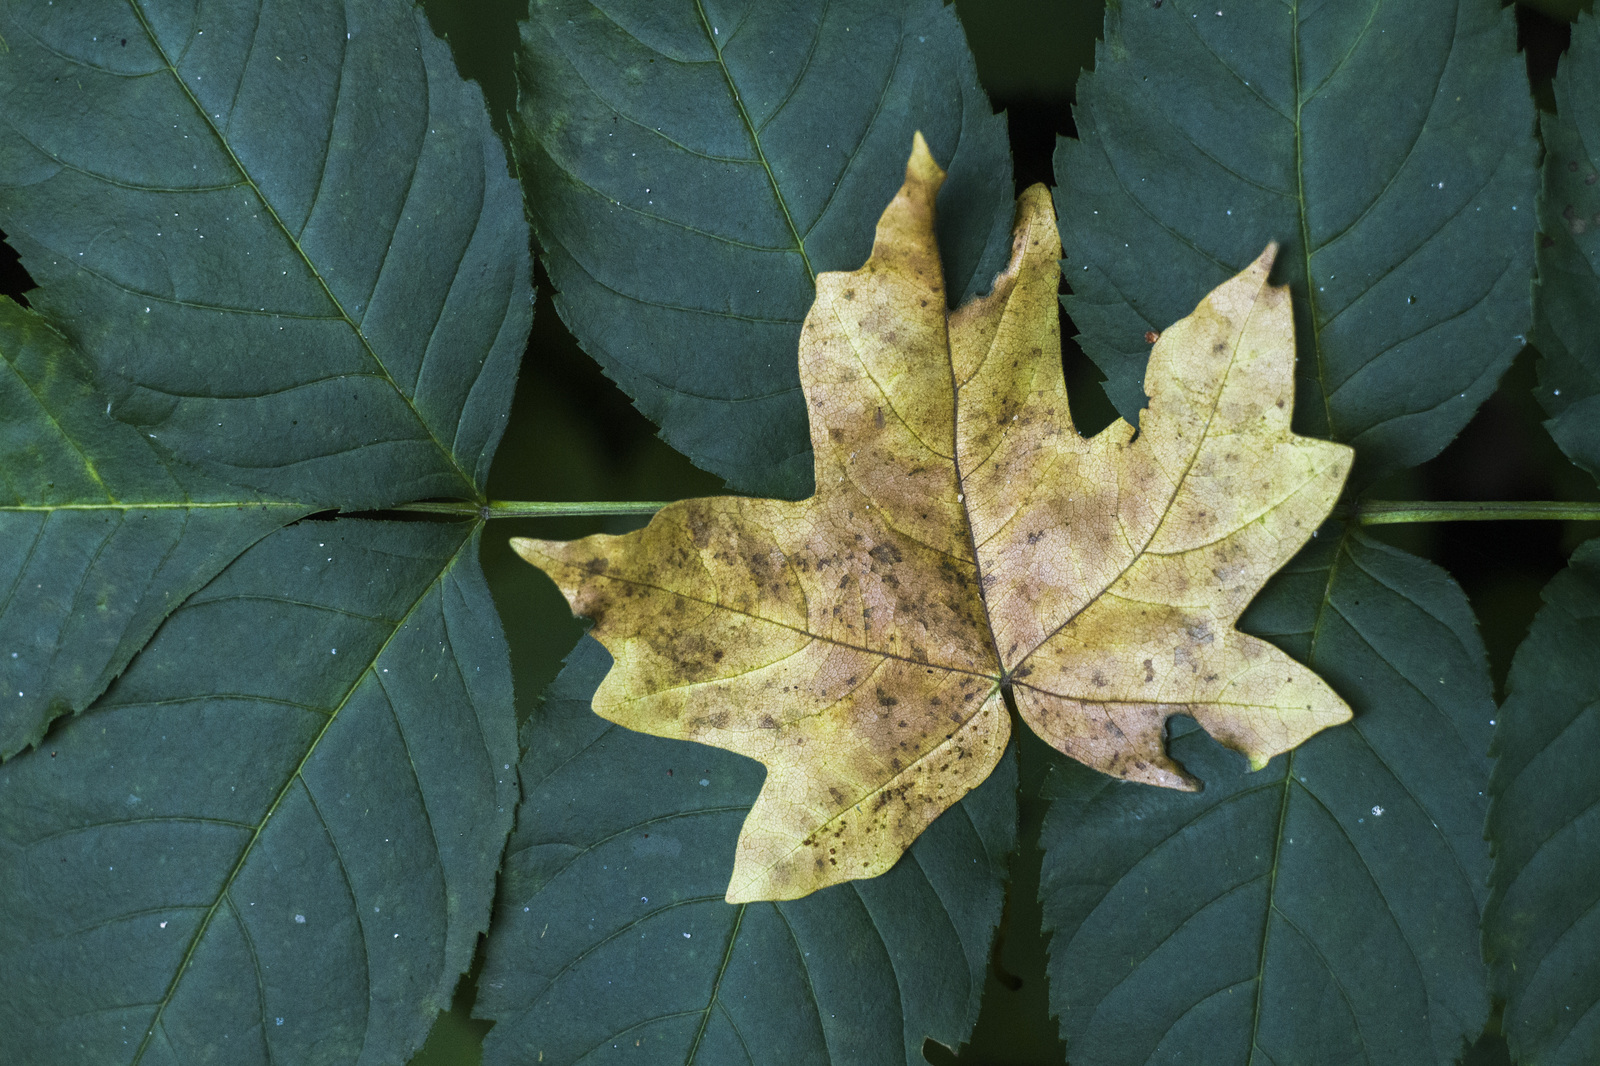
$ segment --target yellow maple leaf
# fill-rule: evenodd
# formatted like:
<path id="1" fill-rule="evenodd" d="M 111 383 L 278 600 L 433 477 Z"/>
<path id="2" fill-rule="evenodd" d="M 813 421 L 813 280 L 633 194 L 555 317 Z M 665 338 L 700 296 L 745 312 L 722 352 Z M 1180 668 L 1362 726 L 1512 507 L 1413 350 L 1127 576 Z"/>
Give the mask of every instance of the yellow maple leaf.
<path id="1" fill-rule="evenodd" d="M 720 496 L 672 503 L 639 532 L 567 542 L 514 539 L 514 549 L 553 578 L 615 661 L 592 701 L 595 712 L 632 730 L 715 745 L 761 761 L 769 772 L 739 838 L 727 900 L 792 899 L 829 884 L 886 872 L 925 827 L 991 773 L 1009 740 L 1008 690 L 1023 721 L 1061 752 L 1110 775 L 1184 790 L 1200 787 L 1163 750 L 1165 719 L 1185 713 L 1256 768 L 1351 713 L 1316 674 L 1233 625 L 1252 596 L 1300 547 L 1333 506 L 1351 464 L 1351 449 L 1291 433 L 1294 344 L 1289 291 L 1266 283 L 1275 247 L 1162 334 L 1151 353 L 1139 433 L 1121 419 L 1087 441 L 1072 427 L 1061 363 L 1057 300 L 1059 240 L 1048 190 L 1035 185 L 1020 196 L 1012 257 L 990 294 L 948 314 L 934 231 L 934 200 L 944 176 L 918 135 L 902 188 L 881 217 L 871 258 L 859 271 L 821 274 L 800 342 L 800 374 L 810 412 L 816 495 L 798 502 Z"/>

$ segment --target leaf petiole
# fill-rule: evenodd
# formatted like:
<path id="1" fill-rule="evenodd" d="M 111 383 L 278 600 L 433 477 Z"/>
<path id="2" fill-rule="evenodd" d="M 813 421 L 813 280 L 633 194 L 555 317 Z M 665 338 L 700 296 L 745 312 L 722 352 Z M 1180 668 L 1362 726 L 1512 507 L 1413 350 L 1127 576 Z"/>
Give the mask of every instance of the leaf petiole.
<path id="1" fill-rule="evenodd" d="M 1568 501 L 1404 501 L 1370 500 L 1336 506 L 1332 516 L 1361 525 L 1462 521 L 1559 520 L 1576 521 L 1600 521 L 1600 502 Z M 406 503 L 390 509 L 400 511 L 493 518 L 562 517 L 605 515 L 653 514 L 673 501 L 491 501 L 482 505 L 464 501 Z"/>
<path id="2" fill-rule="evenodd" d="M 1365 500 L 1336 507 L 1333 516 L 1362 525 L 1462 521 L 1559 520 L 1600 521 L 1600 503 L 1584 501 L 1401 501 Z"/>
<path id="3" fill-rule="evenodd" d="M 476 516 L 484 519 L 497 518 L 560 517 L 606 515 L 653 514 L 673 501 L 492 501 L 482 504 L 465 501 L 443 501 L 439 502 L 416 502 L 394 506 L 388 510 L 449 515 Z"/>

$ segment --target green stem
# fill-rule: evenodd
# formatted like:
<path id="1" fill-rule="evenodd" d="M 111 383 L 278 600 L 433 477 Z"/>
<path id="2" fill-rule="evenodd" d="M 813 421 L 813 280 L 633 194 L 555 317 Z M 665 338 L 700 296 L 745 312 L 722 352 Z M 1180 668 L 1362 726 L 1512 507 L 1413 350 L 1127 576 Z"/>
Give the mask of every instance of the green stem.
<path id="1" fill-rule="evenodd" d="M 1365 500 L 1336 507 L 1334 516 L 1363 525 L 1459 521 L 1567 520 L 1600 521 L 1600 503 L 1561 501 L 1399 501 Z"/>
<path id="2" fill-rule="evenodd" d="M 1553 520 L 1600 521 L 1600 502 L 1546 501 L 1399 501 L 1368 500 L 1338 505 L 1333 512 L 1334 517 L 1361 525 L 1462 521 Z M 493 518 L 565 517 L 616 515 L 651 515 L 672 501 L 491 501 L 483 505 L 462 501 L 407 503 L 390 509 L 398 511 Z"/>
<path id="3" fill-rule="evenodd" d="M 544 517 L 562 517 L 608 515 L 650 515 L 666 506 L 668 501 L 491 501 L 484 505 L 452 501 L 448 502 L 423 502 L 398 505 L 390 510 L 449 515 L 475 516 L 486 519 Z"/>

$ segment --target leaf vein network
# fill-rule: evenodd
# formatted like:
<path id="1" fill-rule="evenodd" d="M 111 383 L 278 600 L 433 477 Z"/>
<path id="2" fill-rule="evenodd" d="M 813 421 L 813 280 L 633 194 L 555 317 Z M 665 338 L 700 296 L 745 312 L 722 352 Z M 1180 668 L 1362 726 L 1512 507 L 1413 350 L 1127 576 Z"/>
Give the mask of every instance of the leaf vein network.
<path id="1" fill-rule="evenodd" d="M 268 806 L 223 882 L 217 895 L 191 937 L 130 1064 L 136 1066 L 142 1062 L 152 1036 L 161 1025 L 165 1010 L 176 994 L 184 976 L 218 909 L 245 866 L 263 832 L 302 773 L 341 711 L 361 686 L 362 679 L 372 671 L 389 646 L 441 576 L 453 566 L 458 557 L 459 551 L 437 561 L 440 570 L 433 579 L 423 584 L 421 592 L 380 648 L 372 656 L 369 664 L 353 678 L 338 705 L 329 714 L 307 746 L 306 751 Z M 348 886 L 348 875 L 340 860 L 340 868 Z M 315 802 L 307 788 L 305 793 L 315 809 Z M 363 977 L 368 984 L 370 996 L 370 977 Z"/>
<path id="2" fill-rule="evenodd" d="M 1371 1066 L 1372 1061 L 1368 1042 L 1362 1029 L 1360 1016 L 1356 1010 L 1347 990 L 1331 963 L 1314 940 L 1282 911 L 1273 904 L 1273 911 L 1285 925 L 1289 929 L 1299 936 L 1317 958 L 1337 989 L 1346 1008 L 1359 1041 L 1363 1061 Z M 1252 1033 L 1252 1052 L 1254 1049 L 1258 1033 Z"/>
<path id="3" fill-rule="evenodd" d="M 144 0 L 129 0 L 130 8 L 144 30 L 152 47 L 166 64 L 173 81 L 212 134 L 220 149 L 248 185 L 273 223 L 304 264 L 330 305 L 355 336 L 363 351 L 390 386 L 401 398 L 426 438 L 442 456 L 448 469 L 455 474 L 473 497 L 478 495 L 477 486 L 453 453 L 449 452 L 410 397 L 401 390 L 367 336 L 346 310 L 273 204 L 245 167 L 221 129 L 214 123 L 164 50 L 142 6 Z M 341 90 L 344 82 L 344 64 L 341 59 L 339 74 Z M 425 136 L 421 151 L 427 148 Z M 307 215 L 308 222 L 315 206 Z"/>
<path id="4" fill-rule="evenodd" d="M 302 775 L 297 773 L 295 777 L 328 842 L 348 898 L 350 910 L 355 916 L 362 948 L 362 983 L 367 993 L 361 1028 L 363 1053 L 368 1039 L 375 991 L 372 980 L 371 945 L 366 926 L 366 919 L 359 904 L 347 866 L 337 840 L 326 820 L 312 791 Z M 231 879 L 222 892 L 229 897 L 232 885 Z"/>
<path id="5" fill-rule="evenodd" d="M 805 247 L 805 238 L 797 227 L 782 189 L 766 155 L 759 132 L 747 110 L 737 84 L 723 54 L 701 0 L 693 0 L 708 42 L 716 57 L 716 62 L 724 77 L 737 112 L 752 142 L 782 217 L 794 239 L 796 248 L 814 289 L 817 276 Z"/>

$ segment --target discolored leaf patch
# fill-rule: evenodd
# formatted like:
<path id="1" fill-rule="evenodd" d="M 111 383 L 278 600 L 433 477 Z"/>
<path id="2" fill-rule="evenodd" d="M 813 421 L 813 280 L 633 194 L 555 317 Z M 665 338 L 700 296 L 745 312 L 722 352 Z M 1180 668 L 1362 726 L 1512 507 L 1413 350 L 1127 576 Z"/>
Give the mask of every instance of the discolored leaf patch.
<path id="1" fill-rule="evenodd" d="M 630 729 L 714 745 L 762 761 L 769 774 L 741 833 L 727 900 L 791 899 L 840 881 L 884 873 L 928 824 L 990 774 L 1009 740 L 1008 689 L 1023 720 L 1051 744 L 1084 764 L 1121 778 L 1192 791 L 1200 786 L 1163 750 L 1166 719 L 1186 714 L 1257 767 L 1349 714 L 1347 706 L 1312 672 L 1233 625 L 1255 592 L 1304 543 L 1335 501 L 1350 466 L 1351 449 L 1291 434 L 1294 346 L 1288 290 L 1267 285 L 1275 247 L 1159 336 L 1151 355 L 1140 433 L 1121 420 L 1087 441 L 1073 429 L 1062 372 L 1056 297 L 1060 245 L 1048 191 L 1036 185 L 1020 197 L 1011 261 L 987 296 L 948 313 L 934 231 L 934 202 L 943 174 L 918 136 L 901 190 L 881 217 L 872 256 L 858 272 L 821 274 L 800 342 L 800 372 L 810 413 L 817 494 L 801 502 L 725 497 L 677 502 L 635 533 L 565 542 L 516 539 L 518 553 L 550 574 L 616 661 L 592 702 L 597 713 Z"/>

